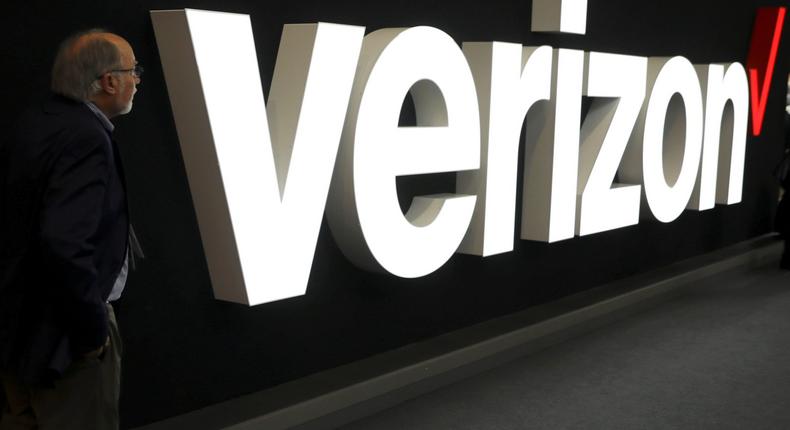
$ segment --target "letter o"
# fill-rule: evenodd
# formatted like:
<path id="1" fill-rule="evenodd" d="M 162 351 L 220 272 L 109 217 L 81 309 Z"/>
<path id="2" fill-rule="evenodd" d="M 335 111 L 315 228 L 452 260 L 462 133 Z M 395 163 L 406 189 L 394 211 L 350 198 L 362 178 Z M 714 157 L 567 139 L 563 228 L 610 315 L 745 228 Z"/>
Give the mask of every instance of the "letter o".
<path id="1" fill-rule="evenodd" d="M 650 58 L 650 68 L 661 68 L 655 76 L 644 119 L 644 127 L 642 161 L 645 196 L 652 213 L 659 221 L 667 223 L 674 220 L 682 213 L 692 194 L 697 177 L 701 154 L 704 118 L 702 97 L 699 79 L 693 66 L 686 58 L 678 56 L 669 59 L 657 58 Z M 685 137 L 679 120 L 681 115 L 677 104 L 670 104 L 674 94 L 679 95 L 685 109 Z M 667 180 L 667 171 L 677 175 L 674 184 Z M 681 152 L 680 145 L 684 145 Z"/>

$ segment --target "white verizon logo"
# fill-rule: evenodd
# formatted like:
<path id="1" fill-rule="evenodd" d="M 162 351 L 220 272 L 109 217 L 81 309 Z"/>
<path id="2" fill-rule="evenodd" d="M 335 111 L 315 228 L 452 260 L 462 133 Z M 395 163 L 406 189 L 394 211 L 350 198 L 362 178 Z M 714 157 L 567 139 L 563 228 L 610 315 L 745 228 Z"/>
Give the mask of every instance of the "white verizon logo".
<path id="1" fill-rule="evenodd" d="M 381 29 L 365 35 L 365 27 L 321 23 L 284 26 L 268 99 L 265 103 L 249 16 L 200 10 L 152 11 L 155 32 L 216 298 L 252 305 L 303 295 L 306 291 L 322 217 L 325 210 L 331 231 L 344 254 L 358 267 L 408 278 L 424 276 L 438 269 L 456 252 L 485 256 L 513 251 L 519 142 L 526 117 L 526 134 L 520 238 L 551 242 L 637 224 L 642 216 L 670 223 L 685 209 L 700 211 L 741 201 L 748 108 L 748 81 L 741 63 L 693 65 L 684 57 L 643 57 L 497 42 L 464 43 L 460 48 L 448 34 L 431 27 Z M 397 201 L 396 176 L 457 171 L 456 194 L 417 196 L 404 216 Z M 584 33 L 586 2 L 536 1 L 535 17 L 553 30 Z M 540 12 L 560 4 L 582 4 L 585 16 L 550 20 Z M 401 128 L 397 121 L 407 92 L 413 97 L 418 126 Z M 582 125 L 581 96 L 595 98 Z M 572 12 L 547 11 L 556 18 Z"/>

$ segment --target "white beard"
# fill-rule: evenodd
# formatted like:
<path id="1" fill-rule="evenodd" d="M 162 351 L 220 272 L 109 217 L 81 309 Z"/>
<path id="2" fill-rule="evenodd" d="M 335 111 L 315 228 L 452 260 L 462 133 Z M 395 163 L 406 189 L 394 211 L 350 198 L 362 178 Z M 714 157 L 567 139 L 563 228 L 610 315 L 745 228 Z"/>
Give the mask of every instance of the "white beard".
<path id="1" fill-rule="evenodd" d="M 129 113 L 132 109 L 133 105 L 133 100 L 130 100 L 128 104 L 119 112 L 119 115 L 125 115 Z"/>
<path id="2" fill-rule="evenodd" d="M 121 110 L 118 114 L 119 115 L 123 115 L 127 114 L 132 110 L 134 97 L 137 91 L 135 87 L 129 101 Z M 126 88 L 122 88 L 121 91 L 125 91 Z"/>

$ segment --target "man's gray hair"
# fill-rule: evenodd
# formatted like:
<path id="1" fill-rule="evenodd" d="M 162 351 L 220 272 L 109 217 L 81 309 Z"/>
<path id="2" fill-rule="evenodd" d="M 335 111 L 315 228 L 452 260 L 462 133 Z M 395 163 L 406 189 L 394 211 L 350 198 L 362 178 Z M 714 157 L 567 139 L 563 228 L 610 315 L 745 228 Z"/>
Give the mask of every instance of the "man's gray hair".
<path id="1" fill-rule="evenodd" d="M 97 80 L 101 75 L 113 69 L 120 67 L 121 59 L 121 53 L 116 45 L 99 34 L 108 33 L 105 29 L 91 29 L 74 34 L 62 42 L 56 55 L 52 71 L 51 90 L 56 93 L 80 101 L 86 101 L 100 90 Z M 81 39 L 87 36 L 86 41 Z"/>

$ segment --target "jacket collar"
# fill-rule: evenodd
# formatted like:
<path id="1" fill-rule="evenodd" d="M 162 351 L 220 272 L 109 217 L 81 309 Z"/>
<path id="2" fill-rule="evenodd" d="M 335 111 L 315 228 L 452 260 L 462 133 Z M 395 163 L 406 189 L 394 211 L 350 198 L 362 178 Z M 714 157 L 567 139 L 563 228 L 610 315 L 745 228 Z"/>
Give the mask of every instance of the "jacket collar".
<path id="1" fill-rule="evenodd" d="M 93 113 L 99 120 L 102 124 L 105 129 L 111 134 L 114 130 L 114 126 L 109 119 L 94 103 L 90 101 L 86 101 L 85 104 Z"/>

